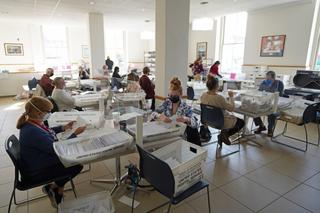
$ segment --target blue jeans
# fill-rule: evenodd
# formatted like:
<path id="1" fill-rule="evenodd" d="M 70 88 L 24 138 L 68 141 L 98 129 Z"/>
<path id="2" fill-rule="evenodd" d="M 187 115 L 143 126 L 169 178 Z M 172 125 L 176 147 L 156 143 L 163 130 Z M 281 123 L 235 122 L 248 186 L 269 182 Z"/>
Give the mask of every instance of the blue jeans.
<path id="1" fill-rule="evenodd" d="M 273 129 L 275 125 L 276 119 L 280 114 L 281 113 L 274 113 L 272 114 L 271 114 L 267 116 L 268 118 L 268 130 L 273 130 Z M 256 126 L 264 126 L 262 119 L 259 117 L 253 119 Z"/>

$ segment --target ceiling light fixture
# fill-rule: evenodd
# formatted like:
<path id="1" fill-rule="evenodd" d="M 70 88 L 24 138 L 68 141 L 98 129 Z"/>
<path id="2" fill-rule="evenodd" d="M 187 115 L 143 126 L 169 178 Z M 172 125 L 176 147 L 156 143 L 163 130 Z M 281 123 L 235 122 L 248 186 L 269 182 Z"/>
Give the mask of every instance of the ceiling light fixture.
<path id="1" fill-rule="evenodd" d="M 202 5 L 205 5 L 209 3 L 210 2 L 204 1 L 199 3 Z"/>
<path id="2" fill-rule="evenodd" d="M 90 1 L 89 3 L 90 5 L 94 5 L 96 3 L 94 1 Z"/>
<path id="3" fill-rule="evenodd" d="M 145 9 L 143 8 L 140 10 L 143 12 L 145 12 Z"/>

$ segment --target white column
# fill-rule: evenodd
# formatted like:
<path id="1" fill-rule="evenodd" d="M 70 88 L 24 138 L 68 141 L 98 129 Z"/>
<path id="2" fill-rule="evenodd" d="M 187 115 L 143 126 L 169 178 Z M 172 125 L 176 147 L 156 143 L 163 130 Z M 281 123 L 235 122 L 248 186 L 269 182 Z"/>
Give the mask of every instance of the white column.
<path id="1" fill-rule="evenodd" d="M 165 97 L 168 93 L 168 89 L 171 78 L 177 76 L 182 82 L 184 89 L 184 93 L 186 93 L 187 74 L 188 66 L 188 46 L 189 22 L 190 0 L 156 0 L 156 95 Z"/>
<path id="2" fill-rule="evenodd" d="M 88 16 L 88 22 L 90 51 L 91 65 L 91 77 L 96 75 L 95 74 L 97 73 L 97 69 L 102 69 L 102 67 L 105 63 L 105 54 L 104 33 L 104 27 L 103 14 L 99 13 L 89 13 Z"/>

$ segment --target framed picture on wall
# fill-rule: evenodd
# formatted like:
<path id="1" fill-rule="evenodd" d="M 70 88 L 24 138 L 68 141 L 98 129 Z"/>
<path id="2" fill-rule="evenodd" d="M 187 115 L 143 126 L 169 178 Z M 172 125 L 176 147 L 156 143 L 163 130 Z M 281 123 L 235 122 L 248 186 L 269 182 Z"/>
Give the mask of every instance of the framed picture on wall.
<path id="1" fill-rule="evenodd" d="M 87 45 L 82 45 L 82 58 L 89 58 L 89 53 L 90 55 L 89 50 L 89 46 Z"/>
<path id="2" fill-rule="evenodd" d="M 262 57 L 282 57 L 284 53 L 284 51 L 286 35 L 274 35 L 270 36 L 263 36 L 261 40 L 261 44 L 260 55 Z"/>
<path id="3" fill-rule="evenodd" d="M 23 44 L 21 43 L 4 43 L 5 53 L 6 56 L 23 56 L 24 54 Z"/>
<path id="4" fill-rule="evenodd" d="M 197 58 L 200 57 L 203 59 L 206 59 L 207 57 L 207 42 L 198 42 L 197 45 L 196 52 Z"/>

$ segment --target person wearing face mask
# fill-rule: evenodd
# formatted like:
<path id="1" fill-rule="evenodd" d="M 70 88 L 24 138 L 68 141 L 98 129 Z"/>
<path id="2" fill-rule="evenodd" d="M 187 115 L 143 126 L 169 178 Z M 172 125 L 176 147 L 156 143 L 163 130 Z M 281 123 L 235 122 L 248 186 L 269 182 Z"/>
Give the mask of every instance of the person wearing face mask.
<path id="1" fill-rule="evenodd" d="M 182 100 L 182 96 L 183 92 L 181 82 L 178 78 L 174 77 L 170 82 L 169 94 L 167 99 L 162 103 L 162 105 L 157 108 L 155 112 L 153 112 L 151 116 L 152 120 L 158 119 L 166 123 L 170 123 L 175 121 L 184 123 L 188 125 L 186 130 L 187 140 L 188 141 L 201 146 L 200 137 L 198 131 L 198 124 L 197 120 L 195 116 L 193 116 L 192 108 L 188 105 Z"/>
<path id="2" fill-rule="evenodd" d="M 38 183 L 64 176 L 74 177 L 81 172 L 84 166 L 80 165 L 65 168 L 54 151 L 53 144 L 58 140 L 56 134 L 72 128 L 74 122 L 71 122 L 64 126 L 60 126 L 52 128 L 49 128 L 44 125 L 43 121 L 49 118 L 50 112 L 52 110 L 53 106 L 51 102 L 45 98 L 41 97 L 32 97 L 25 105 L 25 111 L 19 119 L 16 126 L 20 131 L 19 135 L 20 149 L 20 161 L 22 169 L 22 176 L 24 180 Z M 43 187 L 43 192 L 48 195 L 53 206 L 56 207 L 62 201 L 63 197 L 64 185 L 71 179 L 65 178 Z M 78 127 L 69 138 L 73 138 L 82 133 L 85 129 L 85 127 Z"/>
<path id="3" fill-rule="evenodd" d="M 266 78 L 261 84 L 258 89 L 261 91 L 271 92 L 272 93 L 279 92 L 279 96 L 283 96 L 284 85 L 282 81 L 278 80 L 275 79 L 276 75 L 274 71 L 268 71 L 266 74 Z M 275 114 L 268 115 L 268 129 L 267 136 L 272 138 L 273 134 L 273 129 L 275 124 L 276 118 L 278 114 L 274 113 Z M 267 129 L 264 124 L 261 118 L 259 117 L 253 119 L 256 126 L 258 126 L 258 127 L 254 132 L 257 134 L 259 134 Z"/>
<path id="4" fill-rule="evenodd" d="M 47 74 L 44 74 L 41 78 L 39 82 L 39 84 L 42 88 L 44 91 L 46 95 L 47 96 L 51 96 L 52 92 L 54 88 L 53 83 L 52 85 L 53 81 L 53 80 L 49 78 L 52 77 L 54 74 L 54 70 L 51 68 L 47 68 L 46 73 Z"/>
<path id="5" fill-rule="evenodd" d="M 55 87 L 52 93 L 52 99 L 54 100 L 58 107 L 59 111 L 69 111 L 75 108 L 75 101 L 74 97 L 72 97 L 70 93 L 68 93 L 65 89 L 65 82 L 63 78 L 61 77 L 56 77 L 53 82 L 53 84 Z"/>
<path id="6" fill-rule="evenodd" d="M 224 124 L 223 128 L 221 132 L 218 136 L 218 143 L 221 147 L 222 143 L 224 143 L 227 145 L 231 145 L 231 143 L 229 139 L 229 137 L 240 131 L 243 127 L 245 123 L 242 119 L 238 118 L 230 113 L 234 111 L 235 106 L 234 99 L 234 95 L 232 91 L 228 91 L 229 99 L 230 100 L 227 100 L 222 96 L 218 94 L 219 84 L 219 80 L 211 75 L 210 74 L 207 76 L 207 80 L 206 85 L 208 90 L 207 92 L 202 94 L 201 99 L 201 103 L 207 105 L 213 106 L 219 108 L 223 110 L 224 118 Z"/>

